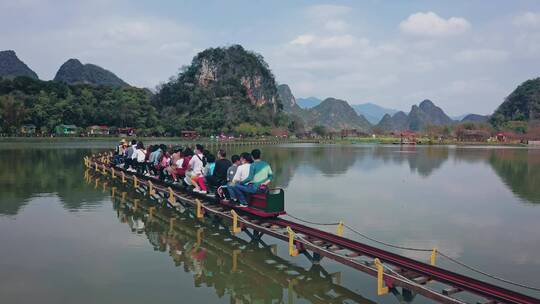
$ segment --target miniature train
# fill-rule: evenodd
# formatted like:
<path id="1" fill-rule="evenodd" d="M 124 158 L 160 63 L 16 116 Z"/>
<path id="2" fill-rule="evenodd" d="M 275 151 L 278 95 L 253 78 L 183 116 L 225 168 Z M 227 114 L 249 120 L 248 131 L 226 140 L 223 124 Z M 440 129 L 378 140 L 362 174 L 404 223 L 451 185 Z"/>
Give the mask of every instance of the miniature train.
<path id="1" fill-rule="evenodd" d="M 272 188 L 263 193 L 246 194 L 248 205 L 247 207 L 239 207 L 239 205 L 233 203 L 227 199 L 223 199 L 213 195 L 197 193 L 192 191 L 190 188 L 184 186 L 176 185 L 151 177 L 146 176 L 125 170 L 121 167 L 115 166 L 116 169 L 123 171 L 127 174 L 136 176 L 139 178 L 149 180 L 177 189 L 181 190 L 190 194 L 201 198 L 207 201 L 212 201 L 236 210 L 240 212 L 248 213 L 263 218 L 271 218 L 286 214 L 284 207 L 284 190 L 280 188 Z"/>

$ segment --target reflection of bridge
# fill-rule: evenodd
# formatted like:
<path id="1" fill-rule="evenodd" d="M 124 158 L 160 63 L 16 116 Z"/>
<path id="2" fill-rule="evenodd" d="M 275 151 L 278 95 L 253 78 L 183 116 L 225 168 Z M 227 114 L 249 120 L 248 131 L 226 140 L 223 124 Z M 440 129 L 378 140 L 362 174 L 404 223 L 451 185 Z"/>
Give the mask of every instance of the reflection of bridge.
<path id="1" fill-rule="evenodd" d="M 315 303 L 375 303 L 338 284 L 341 274 L 329 274 L 319 265 L 315 264 L 308 270 L 293 264 L 275 255 L 275 247 L 258 242 L 250 242 L 232 235 L 228 230 L 220 229 L 218 223 L 211 221 L 201 223 L 192 217 L 192 213 L 185 211 L 179 215 L 171 213 L 169 209 L 157 208 L 149 204 L 145 200 L 131 199 L 123 195 L 114 197 L 114 206 L 120 218 L 132 216 L 144 222 L 144 229 L 155 247 L 169 247 L 169 253 L 177 265 L 184 264 L 184 268 L 195 273 L 195 281 L 199 284 L 204 283 L 215 288 L 218 295 L 223 295 L 226 288 L 238 300 L 252 301 L 256 299 L 269 301 L 274 300 L 283 301 L 283 289 L 287 289 L 288 303 L 293 303 L 294 294 Z M 151 233 L 156 233 L 163 244 L 156 244 L 156 236 L 149 237 Z"/>
<path id="2" fill-rule="evenodd" d="M 171 186 L 154 179 L 119 171 L 120 177 L 115 175 L 117 169 L 107 166 L 108 156 L 97 155 L 90 159 L 85 159 L 86 166 L 106 176 L 106 178 L 125 186 L 132 185 L 133 190 L 155 199 L 164 206 L 171 205 L 177 209 L 190 208 L 200 222 L 208 217 L 226 229 L 232 224 L 234 233 L 243 231 L 255 241 L 259 242 L 264 234 L 289 242 L 289 253 L 294 256 L 301 253 L 317 264 L 323 256 L 355 269 L 377 277 L 378 294 L 383 295 L 396 286 L 411 290 L 437 301 L 447 303 L 466 303 L 460 297 L 451 296 L 459 293 L 459 296 L 466 293 L 470 297 L 496 302 L 522 304 L 534 304 L 539 303 L 538 299 L 501 287 L 441 268 L 434 265 L 434 257 L 437 251 L 433 251 L 431 265 L 427 264 L 387 251 L 293 222 L 281 219 L 266 220 L 252 217 L 245 214 L 238 216 L 228 208 L 222 206 L 206 196 L 190 192 L 178 186 Z M 442 290 L 438 287 L 429 288 L 425 285 L 434 280 L 447 288 Z M 168 196 L 169 203 L 165 202 Z"/>

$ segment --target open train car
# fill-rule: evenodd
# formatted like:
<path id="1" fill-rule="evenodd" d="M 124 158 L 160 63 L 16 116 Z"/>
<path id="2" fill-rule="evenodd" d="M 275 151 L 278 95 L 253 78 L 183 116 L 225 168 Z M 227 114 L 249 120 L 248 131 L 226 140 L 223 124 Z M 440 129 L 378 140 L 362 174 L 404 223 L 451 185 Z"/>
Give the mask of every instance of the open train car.
<path id="1" fill-rule="evenodd" d="M 234 204 L 227 200 L 219 200 L 220 204 L 245 212 L 261 217 L 267 218 L 271 217 L 275 217 L 286 214 L 284 207 L 284 190 L 280 188 L 270 189 L 264 193 L 259 193 L 248 195 L 248 207 L 240 208 L 238 205 Z"/>
<path id="2" fill-rule="evenodd" d="M 151 180 L 151 181 L 176 189 L 189 193 L 207 201 L 212 201 L 234 209 L 242 213 L 247 213 L 264 218 L 271 218 L 286 214 L 284 207 L 284 190 L 280 188 L 269 189 L 265 193 L 247 194 L 248 207 L 238 207 L 240 206 L 225 199 L 220 199 L 213 195 L 202 194 L 194 192 L 188 187 L 177 185 L 151 177 L 146 176 L 125 170 L 123 166 L 113 165 L 118 170 L 123 171 L 125 174 L 134 175 L 141 179 Z"/>

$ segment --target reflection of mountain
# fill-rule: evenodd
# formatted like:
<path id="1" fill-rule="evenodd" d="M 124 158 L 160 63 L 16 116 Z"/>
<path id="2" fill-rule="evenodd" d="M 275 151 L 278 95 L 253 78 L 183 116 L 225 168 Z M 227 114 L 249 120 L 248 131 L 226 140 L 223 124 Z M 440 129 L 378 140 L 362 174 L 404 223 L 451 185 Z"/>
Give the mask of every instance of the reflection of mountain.
<path id="1" fill-rule="evenodd" d="M 324 174 L 330 176 L 340 174 L 345 174 L 354 164 L 358 155 L 358 150 L 353 146 L 320 146 L 312 149 L 307 156 L 307 162 L 312 166 L 316 168 Z"/>
<path id="2" fill-rule="evenodd" d="M 327 176 L 331 176 L 340 174 L 344 174 L 354 165 L 359 151 L 353 146 L 307 146 L 301 147 L 295 146 L 294 148 L 284 147 L 270 147 L 263 147 L 263 154 L 265 159 L 272 165 L 275 178 L 274 183 L 276 186 L 287 187 L 295 172 L 300 165 L 307 165 L 316 169 Z"/>
<path id="3" fill-rule="evenodd" d="M 398 148 L 393 149 L 383 146 L 379 146 L 374 149 L 373 154 L 374 158 L 382 159 L 385 162 L 402 163 L 407 162 L 412 173 L 417 173 L 424 177 L 428 177 L 437 169 L 441 167 L 444 162 L 449 158 L 449 150 L 445 147 L 425 147 L 405 146 L 401 146 Z"/>
<path id="4" fill-rule="evenodd" d="M 296 266 L 274 254 L 268 246 L 255 244 L 236 237 L 227 231 L 210 224 L 202 228 L 199 223 L 186 213 L 179 218 L 171 228 L 169 220 L 172 215 L 169 209 L 159 209 L 150 217 L 147 213 L 148 204 L 143 199 L 136 209 L 129 199 L 124 202 L 117 198 L 114 204 L 119 220 L 124 223 L 128 223 L 134 232 L 146 234 L 149 241 L 156 251 L 168 252 L 176 267 L 182 267 L 185 272 L 192 273 L 196 288 L 206 286 L 214 289 L 219 298 L 229 294 L 232 303 L 284 303 L 288 291 L 313 303 L 373 303 L 354 292 L 333 282 L 332 276 L 316 264 L 307 270 L 302 267 Z"/>
<path id="5" fill-rule="evenodd" d="M 500 150 L 492 150 L 489 158 L 489 162 L 493 169 L 506 185 L 510 188 L 513 193 L 522 199 L 532 203 L 540 203 L 540 151 L 536 150 L 498 149 Z"/>
<path id="6" fill-rule="evenodd" d="M 0 150 L 0 197 L 0 214 L 15 215 L 34 196 L 54 193 L 58 196 L 67 210 L 75 210 L 85 207 L 98 204 L 105 195 L 87 185 L 83 181 L 83 174 L 82 157 L 90 153 L 90 150 L 67 149 L 4 149 Z"/>

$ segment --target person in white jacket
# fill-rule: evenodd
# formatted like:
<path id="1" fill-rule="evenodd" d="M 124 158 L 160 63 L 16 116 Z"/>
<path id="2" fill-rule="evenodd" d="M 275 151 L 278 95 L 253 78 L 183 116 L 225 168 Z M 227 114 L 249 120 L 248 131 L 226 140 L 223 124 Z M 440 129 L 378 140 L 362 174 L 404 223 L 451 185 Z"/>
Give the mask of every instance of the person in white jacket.
<path id="1" fill-rule="evenodd" d="M 146 170 L 146 162 L 145 164 L 146 158 L 146 151 L 144 147 L 144 144 L 140 141 L 139 141 L 132 155 L 132 159 L 134 164 L 137 169 L 138 170 L 136 170 L 138 174 L 143 174 Z"/>
<path id="2" fill-rule="evenodd" d="M 234 202 L 238 201 L 238 199 L 235 192 L 231 189 L 235 184 L 240 182 L 244 180 L 245 178 L 249 176 L 250 168 L 251 164 L 253 160 L 250 153 L 245 152 L 240 155 L 240 159 L 241 165 L 239 166 L 238 167 L 234 176 L 227 188 L 228 191 L 232 201 Z"/>

